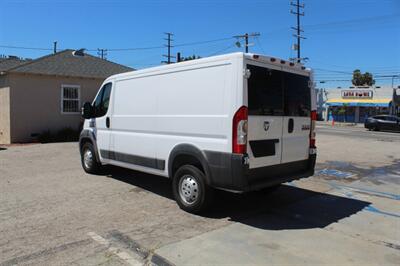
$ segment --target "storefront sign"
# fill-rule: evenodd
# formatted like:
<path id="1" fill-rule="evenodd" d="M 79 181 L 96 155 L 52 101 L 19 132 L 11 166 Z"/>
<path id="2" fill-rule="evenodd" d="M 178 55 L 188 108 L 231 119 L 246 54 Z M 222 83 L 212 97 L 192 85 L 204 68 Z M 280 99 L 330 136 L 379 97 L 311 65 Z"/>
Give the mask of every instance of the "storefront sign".
<path id="1" fill-rule="evenodd" d="M 355 99 L 353 98 L 362 99 L 369 99 L 373 98 L 373 91 L 371 90 L 342 90 L 341 92 L 342 98 L 350 98 Z"/>

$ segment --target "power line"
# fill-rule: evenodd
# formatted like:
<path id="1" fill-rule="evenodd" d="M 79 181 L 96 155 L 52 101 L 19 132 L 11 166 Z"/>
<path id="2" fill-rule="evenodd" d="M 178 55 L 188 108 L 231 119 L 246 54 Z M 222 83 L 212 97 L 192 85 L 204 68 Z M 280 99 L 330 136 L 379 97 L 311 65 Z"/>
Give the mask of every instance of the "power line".
<path id="1" fill-rule="evenodd" d="M 368 22 L 389 20 L 395 18 L 395 19 L 399 19 L 400 13 L 396 13 L 394 14 L 381 16 L 377 16 L 367 17 L 349 20 L 335 21 L 325 23 L 311 24 L 305 25 L 306 27 L 311 29 L 314 28 L 322 27 L 323 28 L 331 26 L 339 26 L 337 25 L 347 26 L 350 24 L 354 24 Z"/>
<path id="2" fill-rule="evenodd" d="M 263 54 L 266 55 L 266 53 L 263 47 L 259 38 L 260 37 L 256 37 L 255 39 L 257 42 L 257 43 L 259 46 Z"/>
<path id="3" fill-rule="evenodd" d="M 30 47 L 14 46 L 4 45 L 0 45 L 1 48 L 16 49 L 34 50 L 51 51 L 52 51 L 54 50 L 50 48 L 46 48 Z"/>
<path id="4" fill-rule="evenodd" d="M 352 81 L 352 79 L 315 79 L 315 81 L 319 81 L 332 82 L 347 81 Z M 381 78 L 374 78 L 374 80 L 390 80 L 393 78 L 391 77 L 385 77 Z"/>
<path id="5" fill-rule="evenodd" d="M 219 54 L 228 50 L 236 46 L 237 46 L 236 42 L 235 44 L 232 44 L 227 47 L 223 48 L 224 49 L 218 50 L 218 51 L 208 55 L 209 56 L 213 56 Z"/>
<path id="6" fill-rule="evenodd" d="M 225 37 L 227 38 L 222 38 L 209 40 L 201 41 L 186 43 L 178 44 L 174 45 L 174 47 L 191 46 L 199 45 L 204 44 L 216 42 L 219 42 L 228 40 L 232 40 L 234 38 L 232 37 Z"/>

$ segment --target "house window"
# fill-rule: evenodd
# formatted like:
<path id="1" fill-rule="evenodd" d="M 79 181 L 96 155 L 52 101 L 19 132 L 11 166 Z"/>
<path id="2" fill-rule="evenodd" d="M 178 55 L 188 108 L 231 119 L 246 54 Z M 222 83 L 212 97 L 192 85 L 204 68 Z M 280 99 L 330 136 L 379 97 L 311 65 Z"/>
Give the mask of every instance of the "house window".
<path id="1" fill-rule="evenodd" d="M 73 114 L 80 113 L 80 86 L 76 85 L 62 85 L 61 92 L 61 113 L 69 114 Z"/>

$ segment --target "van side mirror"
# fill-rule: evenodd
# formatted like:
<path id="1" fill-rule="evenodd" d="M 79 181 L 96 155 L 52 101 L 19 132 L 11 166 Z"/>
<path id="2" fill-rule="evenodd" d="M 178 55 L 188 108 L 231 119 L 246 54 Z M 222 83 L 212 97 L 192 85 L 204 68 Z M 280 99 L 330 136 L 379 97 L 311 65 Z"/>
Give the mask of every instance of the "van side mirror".
<path id="1" fill-rule="evenodd" d="M 85 119 L 89 119 L 93 117 L 94 117 L 94 109 L 90 102 L 85 102 L 82 108 L 82 117 Z"/>

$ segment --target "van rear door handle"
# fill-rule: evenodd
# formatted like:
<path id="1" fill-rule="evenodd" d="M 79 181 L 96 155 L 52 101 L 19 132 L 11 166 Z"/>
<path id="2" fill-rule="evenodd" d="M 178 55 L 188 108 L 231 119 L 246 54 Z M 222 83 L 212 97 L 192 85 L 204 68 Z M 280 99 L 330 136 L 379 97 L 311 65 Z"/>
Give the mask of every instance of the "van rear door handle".
<path id="1" fill-rule="evenodd" d="M 288 133 L 292 133 L 294 128 L 294 122 L 293 118 L 290 118 L 288 122 Z"/>
<path id="2" fill-rule="evenodd" d="M 108 116 L 106 119 L 106 127 L 109 128 L 110 126 L 110 119 Z"/>

